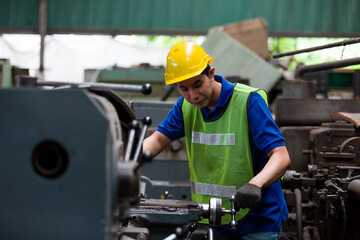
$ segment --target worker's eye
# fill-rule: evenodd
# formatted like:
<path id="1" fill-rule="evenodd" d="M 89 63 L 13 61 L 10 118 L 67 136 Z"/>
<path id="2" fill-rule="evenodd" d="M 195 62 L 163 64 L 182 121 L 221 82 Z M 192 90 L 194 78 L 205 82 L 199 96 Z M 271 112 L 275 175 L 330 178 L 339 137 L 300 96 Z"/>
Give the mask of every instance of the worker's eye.
<path id="1" fill-rule="evenodd" d="M 195 88 L 200 88 L 202 86 L 202 82 L 199 82 L 195 84 L 194 87 Z"/>
<path id="2" fill-rule="evenodd" d="M 180 88 L 179 87 L 180 91 L 185 92 L 189 89 L 181 87 Z"/>

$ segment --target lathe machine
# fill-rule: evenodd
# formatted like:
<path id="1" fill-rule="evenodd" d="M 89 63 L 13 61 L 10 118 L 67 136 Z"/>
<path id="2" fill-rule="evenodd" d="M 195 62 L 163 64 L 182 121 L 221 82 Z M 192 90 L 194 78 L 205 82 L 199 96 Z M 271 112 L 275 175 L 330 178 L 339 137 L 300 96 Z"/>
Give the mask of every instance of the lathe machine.
<path id="1" fill-rule="evenodd" d="M 223 209 L 221 199 L 211 199 L 208 205 L 186 200 L 164 199 L 150 199 L 147 195 L 146 181 L 141 181 L 141 167 L 151 160 L 150 154 L 142 154 L 142 141 L 152 118 L 145 116 L 137 120 L 130 103 L 123 100 L 110 89 L 149 92 L 150 86 L 116 86 L 104 84 L 75 84 L 39 82 L 35 79 L 20 79 L 18 88 L 0 89 L 0 156 L 0 239 L 95 239 L 193 239 L 205 237 L 212 239 L 212 228 L 195 232 L 198 220 L 208 218 L 211 226 L 220 224 L 222 215 L 228 214 L 232 216 L 231 226 L 236 227 L 234 219 L 235 209 Z"/>

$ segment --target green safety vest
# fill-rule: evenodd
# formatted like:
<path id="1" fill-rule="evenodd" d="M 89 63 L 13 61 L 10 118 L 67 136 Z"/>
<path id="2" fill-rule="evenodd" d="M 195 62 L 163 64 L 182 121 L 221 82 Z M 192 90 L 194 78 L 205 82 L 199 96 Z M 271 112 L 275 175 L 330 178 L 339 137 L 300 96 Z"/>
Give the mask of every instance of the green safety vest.
<path id="1" fill-rule="evenodd" d="M 230 196 L 235 195 L 235 191 L 254 177 L 252 162 L 252 157 L 250 145 L 250 131 L 248 121 L 248 103 L 251 93 L 256 91 L 267 101 L 267 95 L 265 91 L 256 89 L 242 84 L 236 84 L 232 95 L 228 105 L 225 111 L 219 118 L 209 121 L 204 121 L 200 108 L 196 107 L 188 102 L 184 99 L 182 106 L 186 143 L 190 174 L 190 183 L 192 200 L 202 203 L 208 204 L 211 197 L 222 197 L 222 208 L 231 209 Z M 239 220 L 248 214 L 249 209 L 241 209 L 236 215 L 236 220 Z M 221 225 L 228 224 L 231 219 L 231 215 L 227 214 L 222 217 Z M 200 223 L 208 223 L 207 218 Z"/>

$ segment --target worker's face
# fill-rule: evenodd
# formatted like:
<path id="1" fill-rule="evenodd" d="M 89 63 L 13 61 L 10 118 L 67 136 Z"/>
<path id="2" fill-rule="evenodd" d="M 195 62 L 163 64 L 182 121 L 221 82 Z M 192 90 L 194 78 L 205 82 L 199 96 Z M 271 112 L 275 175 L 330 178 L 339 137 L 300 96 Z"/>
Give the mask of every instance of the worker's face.
<path id="1" fill-rule="evenodd" d="M 187 101 L 195 106 L 200 108 L 207 107 L 211 109 L 215 106 L 217 101 L 214 101 L 214 81 L 215 83 L 214 76 L 214 68 L 209 69 L 209 78 L 207 75 L 203 74 L 196 76 L 184 81 L 177 83 L 179 90 L 181 94 Z"/>

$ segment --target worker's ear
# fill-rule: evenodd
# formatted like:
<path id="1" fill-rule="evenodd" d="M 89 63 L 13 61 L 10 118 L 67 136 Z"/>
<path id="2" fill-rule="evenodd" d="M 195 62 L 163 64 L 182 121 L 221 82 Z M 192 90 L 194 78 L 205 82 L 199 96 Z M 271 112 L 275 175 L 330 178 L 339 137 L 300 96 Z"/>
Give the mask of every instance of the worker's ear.
<path id="1" fill-rule="evenodd" d="M 209 76 L 210 78 L 214 78 L 215 70 L 214 66 L 213 68 L 212 66 L 209 70 Z"/>

